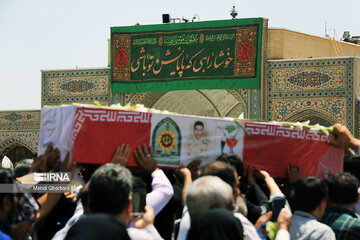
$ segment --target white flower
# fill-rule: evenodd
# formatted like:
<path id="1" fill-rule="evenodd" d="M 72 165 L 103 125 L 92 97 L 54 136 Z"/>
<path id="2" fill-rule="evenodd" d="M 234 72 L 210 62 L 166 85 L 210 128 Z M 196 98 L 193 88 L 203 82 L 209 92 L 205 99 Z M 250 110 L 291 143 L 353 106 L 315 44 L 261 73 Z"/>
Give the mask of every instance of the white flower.
<path id="1" fill-rule="evenodd" d="M 310 124 L 310 120 L 308 120 L 304 122 L 301 124 L 308 126 Z"/>
<path id="2" fill-rule="evenodd" d="M 161 113 L 161 111 L 153 108 L 151 108 L 147 110 L 149 111 L 147 112 L 156 113 Z"/>
<path id="3" fill-rule="evenodd" d="M 136 104 L 136 109 L 134 110 L 142 112 L 147 112 L 148 111 L 148 107 L 147 109 L 143 104 Z"/>
<path id="4" fill-rule="evenodd" d="M 297 122 L 293 124 L 294 128 L 299 131 L 302 131 L 303 129 L 303 124 L 299 122 Z"/>
<path id="5" fill-rule="evenodd" d="M 223 117 L 224 120 L 229 120 L 234 121 L 234 118 L 228 117 Z"/>

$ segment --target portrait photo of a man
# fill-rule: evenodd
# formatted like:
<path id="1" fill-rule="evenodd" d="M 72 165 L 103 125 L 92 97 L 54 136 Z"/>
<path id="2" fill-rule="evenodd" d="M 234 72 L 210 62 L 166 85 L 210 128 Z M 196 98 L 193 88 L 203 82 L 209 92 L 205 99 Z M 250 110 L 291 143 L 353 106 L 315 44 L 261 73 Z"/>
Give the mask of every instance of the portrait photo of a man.
<path id="1" fill-rule="evenodd" d="M 196 121 L 193 126 L 193 134 L 189 136 L 186 143 L 187 161 L 185 162 L 190 162 L 194 160 L 197 160 L 204 161 L 208 160 L 208 153 L 210 149 L 210 141 L 204 137 L 205 129 L 205 127 L 204 122 L 200 121 Z"/>

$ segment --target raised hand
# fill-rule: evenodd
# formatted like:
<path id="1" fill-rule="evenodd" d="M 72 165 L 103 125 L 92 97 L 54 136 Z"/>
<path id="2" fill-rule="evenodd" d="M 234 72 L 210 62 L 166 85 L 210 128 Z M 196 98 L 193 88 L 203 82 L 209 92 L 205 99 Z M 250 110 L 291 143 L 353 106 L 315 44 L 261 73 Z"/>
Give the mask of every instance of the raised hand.
<path id="1" fill-rule="evenodd" d="M 336 137 L 334 140 L 330 140 L 328 143 L 332 145 L 337 147 L 350 148 L 357 152 L 360 145 L 360 140 L 355 138 L 347 128 L 341 124 L 337 123 L 333 125 L 333 130 Z"/>
<path id="2" fill-rule="evenodd" d="M 111 161 L 111 163 L 118 164 L 124 167 L 126 166 L 129 159 L 130 154 L 131 150 L 131 149 L 128 144 L 122 144 L 118 146 L 114 155 Z"/>
<path id="3" fill-rule="evenodd" d="M 291 163 L 287 168 L 286 171 L 286 175 L 288 179 L 291 184 L 295 184 L 297 181 L 301 179 L 301 174 L 300 169 L 295 163 Z"/>
<path id="4" fill-rule="evenodd" d="M 60 166 L 60 150 L 57 148 L 53 149 L 53 145 L 54 144 L 50 143 L 47 148 L 44 154 L 39 156 L 35 158 L 31 167 L 30 172 L 38 171 L 40 170 L 41 172 L 58 171 Z"/>
<path id="5" fill-rule="evenodd" d="M 143 229 L 150 225 L 153 225 L 154 223 L 155 216 L 153 208 L 149 205 L 146 205 L 144 209 L 145 209 L 145 213 L 142 217 L 138 217 L 138 218 L 134 220 L 134 226 L 139 229 Z"/>
<path id="6" fill-rule="evenodd" d="M 157 164 L 153 156 L 153 151 L 152 147 L 149 148 L 145 145 L 142 146 L 144 147 L 138 146 L 134 152 L 134 156 L 139 168 L 145 173 L 151 173 L 157 168 Z"/>

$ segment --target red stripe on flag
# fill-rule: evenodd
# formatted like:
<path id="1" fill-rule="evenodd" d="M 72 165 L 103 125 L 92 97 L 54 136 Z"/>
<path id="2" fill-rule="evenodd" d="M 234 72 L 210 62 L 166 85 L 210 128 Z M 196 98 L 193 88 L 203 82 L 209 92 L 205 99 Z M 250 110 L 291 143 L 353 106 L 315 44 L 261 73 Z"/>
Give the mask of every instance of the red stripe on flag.
<path id="1" fill-rule="evenodd" d="M 342 170 L 342 162 L 337 159 L 342 159 L 341 155 L 343 151 L 341 148 L 336 148 L 327 144 L 326 140 L 328 137 L 322 134 L 315 134 L 305 130 L 300 131 L 292 129 L 287 126 L 260 124 L 262 123 L 246 123 L 245 126 L 251 137 L 245 135 L 244 144 L 243 160 L 245 165 L 259 168 L 267 171 L 271 176 L 278 177 L 286 177 L 286 169 L 290 163 L 294 163 L 301 168 L 302 176 L 316 176 L 322 178 L 327 172 L 332 173 L 338 172 Z"/>
<path id="2" fill-rule="evenodd" d="M 150 143 L 151 125 L 151 113 L 136 112 L 105 109 L 79 108 L 77 110 L 74 128 L 73 158 L 76 162 L 98 164 L 105 164 L 111 161 L 112 158 L 116 151 L 116 148 L 121 144 L 129 144 L 132 151 L 129 159 L 128 166 L 137 166 L 133 156 L 133 151 L 135 150 L 136 146 L 146 144 L 148 147 Z"/>

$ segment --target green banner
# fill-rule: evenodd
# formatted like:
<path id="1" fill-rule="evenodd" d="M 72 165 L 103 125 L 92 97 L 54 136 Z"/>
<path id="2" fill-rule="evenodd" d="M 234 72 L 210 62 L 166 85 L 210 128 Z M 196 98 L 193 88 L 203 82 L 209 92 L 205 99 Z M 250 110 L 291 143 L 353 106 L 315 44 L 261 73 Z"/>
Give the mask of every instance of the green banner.
<path id="1" fill-rule="evenodd" d="M 120 93 L 201 89 L 224 89 L 259 88 L 260 71 L 261 39 L 262 19 L 244 19 L 238 20 L 154 25 L 126 27 L 111 27 L 111 70 L 112 88 L 114 93 Z"/>

